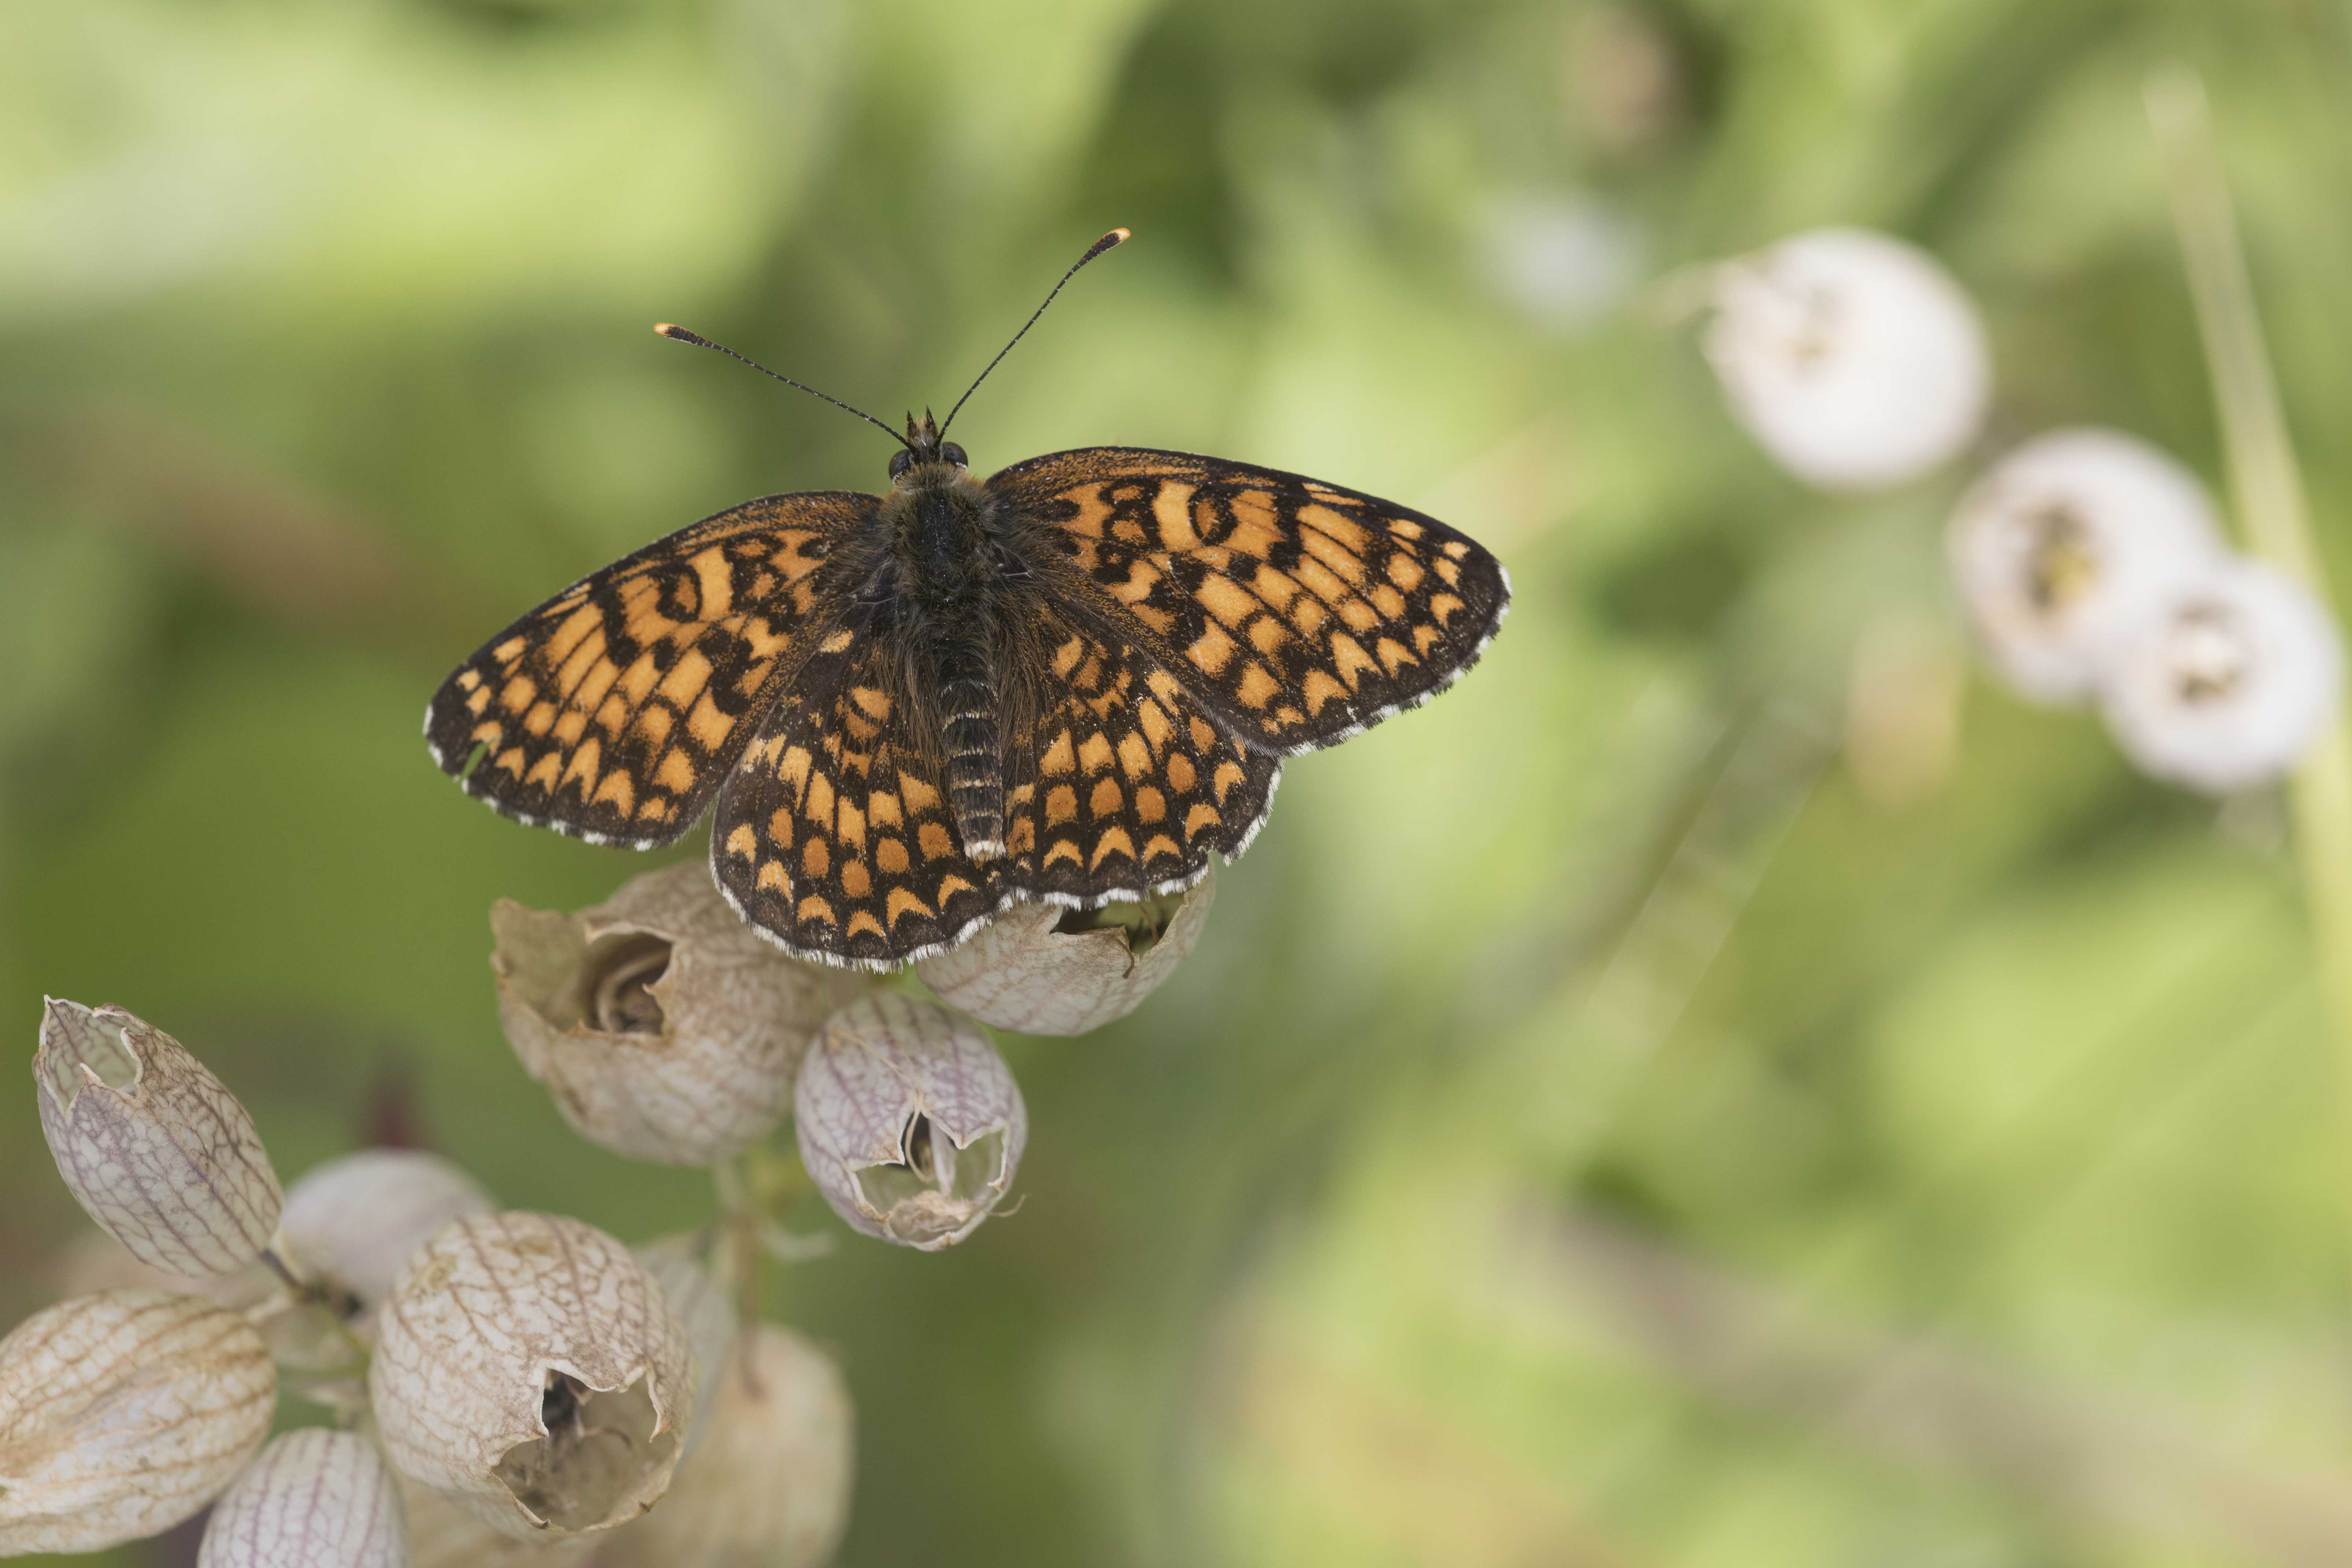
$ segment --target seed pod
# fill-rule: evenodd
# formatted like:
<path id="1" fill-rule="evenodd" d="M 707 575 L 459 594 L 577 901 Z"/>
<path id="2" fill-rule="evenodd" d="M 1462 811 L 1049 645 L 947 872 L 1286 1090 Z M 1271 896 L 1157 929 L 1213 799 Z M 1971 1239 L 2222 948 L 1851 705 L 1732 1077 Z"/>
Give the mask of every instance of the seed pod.
<path id="1" fill-rule="evenodd" d="M 197 1512 L 242 1471 L 267 1435 L 275 1409 L 277 1378 L 261 1337 L 243 1318 L 194 1297 L 132 1288 L 78 1298 L 37 1312 L 0 1342 L 0 1554 L 90 1552 L 161 1532 Z"/>
<path id="2" fill-rule="evenodd" d="M 411 1568 L 553 1568 L 562 1564 L 581 1564 L 590 1560 L 597 1544 L 614 1539 L 610 1534 L 548 1540 L 518 1540 L 486 1523 L 470 1510 L 395 1471 L 394 1475 L 406 1519 Z"/>
<path id="3" fill-rule="evenodd" d="M 739 1152 L 771 1132 L 790 1106 L 793 1078 L 810 1040 L 828 1012 L 863 987 L 857 977 L 791 960 L 762 941 L 721 900 L 706 867 L 688 862 L 635 877 L 603 905 L 569 915 L 537 911 L 503 899 L 492 909 L 493 967 L 503 1028 L 528 1071 L 550 1089 L 567 1121 L 583 1136 L 625 1156 L 682 1164 L 708 1164 Z"/>
<path id="4" fill-rule="evenodd" d="M 410 1568 L 404 1517 L 395 1481 L 374 1443 L 358 1434 L 311 1427 L 290 1431 L 271 1441 L 215 1505 L 200 1543 L 196 1568 Z"/>
<path id="5" fill-rule="evenodd" d="M 832 1559 L 846 1523 L 854 1474 L 853 1408 L 843 1378 L 829 1358 L 789 1330 L 762 1324 L 727 1366 L 704 1439 L 659 1507 L 614 1534 L 597 1554 L 596 1568 L 818 1568 Z"/>
<path id="6" fill-rule="evenodd" d="M 84 1209 L 142 1261 L 176 1276 L 205 1276 L 232 1273 L 261 1254 L 277 1226 L 281 1202 L 279 1184 L 249 1116 L 233 1094 L 177 1041 L 117 1006 L 91 1007 L 50 998 L 46 1004 L 34 1066 L 43 1129 L 60 1174 Z"/>
<path id="7" fill-rule="evenodd" d="M 704 1238 L 690 1233 L 660 1238 L 636 1247 L 635 1254 L 662 1291 L 662 1295 L 684 1330 L 692 1353 L 696 1415 L 687 1430 L 686 1451 L 690 1456 L 709 1427 L 709 1415 L 740 1326 L 735 1304 L 714 1279 L 703 1262 Z"/>
<path id="8" fill-rule="evenodd" d="M 1948 460 L 1970 440 L 1981 423 L 1990 393 L 1990 357 L 1984 329 L 1973 302 L 1934 257 L 1890 237 L 1861 229 L 1830 228 L 1805 233 L 1717 269 L 1714 316 L 1704 346 L 1734 414 L 1775 460 L 1807 483 L 1829 489 L 1868 489 L 1903 483 Z"/>
<path id="9" fill-rule="evenodd" d="M 1019 902 L 961 945 L 916 964 L 917 973 L 941 1000 L 992 1026 L 1033 1035 L 1076 1036 L 1127 1016 L 1164 982 L 1194 948 L 1214 897 L 1213 878 L 1179 895 L 1083 912 L 1039 903 Z"/>
<path id="10" fill-rule="evenodd" d="M 2221 795 L 2273 780 L 2292 768 L 2333 717 L 2341 698 L 2344 656 L 2337 630 L 2325 611 L 2300 584 L 2260 561 L 2223 562 L 2201 578 L 2174 587 L 2128 636 L 2104 674 L 2103 711 L 2120 746 L 2144 772 L 2202 791 Z"/>
<path id="11" fill-rule="evenodd" d="M 655 1281 L 626 1247 L 603 1232 L 570 1217 L 513 1212 L 458 1219 L 411 1257 L 378 1315 L 369 1388 L 385 1452 L 396 1468 L 516 1538 L 575 1536 L 606 1529 L 644 1510 L 667 1488 L 693 1399 L 687 1337 Z"/>
<path id="12" fill-rule="evenodd" d="M 966 1237 L 1005 1195 L 1026 1140 L 1026 1110 L 1009 1069 L 979 1026 L 901 992 L 882 990 L 835 1013 L 800 1075 L 794 1108 L 803 1163 L 831 1206 L 853 1229 L 923 1250 L 940 1250 Z"/>
<path id="13" fill-rule="evenodd" d="M 2124 433 L 2090 428 L 2058 431 L 2030 441 L 2001 458 L 1964 497 L 1948 527 L 1947 546 L 1954 580 L 1985 655 L 2013 689 L 2034 701 L 2063 702 L 2091 697 L 2118 641 L 2173 586 L 2207 573 L 2227 552 L 2223 534 L 2201 484 L 2167 453 Z"/>
<path id="14" fill-rule="evenodd" d="M 494 1213 L 496 1205 L 474 1177 L 449 1161 L 421 1150 L 371 1149 L 333 1159 L 307 1172 L 288 1190 L 279 1231 L 299 1261 L 352 1293 L 362 1307 L 373 1308 L 387 1295 L 407 1258 L 457 1218 Z"/>

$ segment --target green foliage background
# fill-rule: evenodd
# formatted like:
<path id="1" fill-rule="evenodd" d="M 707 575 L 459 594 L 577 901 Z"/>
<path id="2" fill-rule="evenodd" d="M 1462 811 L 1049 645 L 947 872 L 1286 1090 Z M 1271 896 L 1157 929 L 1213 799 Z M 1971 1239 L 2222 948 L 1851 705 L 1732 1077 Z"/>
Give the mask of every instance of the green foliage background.
<path id="1" fill-rule="evenodd" d="M 1973 675 L 1958 695 L 1936 531 L 1972 464 L 1881 498 L 1824 499 L 1779 476 L 1728 423 L 1685 325 L 1662 324 L 1652 279 L 1823 222 L 1884 226 L 1937 250 L 1990 314 L 2000 387 L 1988 448 L 2060 423 L 2126 426 L 2219 479 L 2212 411 L 2138 89 L 2151 65 L 2182 58 L 2205 71 L 2324 541 L 2344 582 L 2352 492 L 2352 9 L 2334 0 L 4 0 L 0 41 L 0 1006 L 26 1058 L 42 994 L 122 1003 L 180 1035 L 247 1098 L 287 1176 L 402 1121 L 520 1205 L 572 1211 L 633 1239 L 699 1220 L 702 1177 L 627 1164 L 572 1140 L 498 1037 L 485 964 L 490 900 L 585 904 L 646 863 L 496 820 L 435 772 L 415 734 L 425 698 L 456 659 L 522 607 L 630 546 L 758 492 L 881 483 L 887 448 L 872 430 L 645 328 L 675 318 L 883 414 L 948 402 L 1087 239 L 1118 223 L 1137 237 L 1078 284 L 959 423 L 978 468 L 1101 441 L 1195 447 L 1323 475 L 1438 512 L 1499 551 L 1519 596 L 1488 661 L 1443 701 L 1293 768 L 1268 831 L 1226 876 L 1201 952 L 1138 1016 L 1083 1041 L 1005 1042 L 1033 1110 L 1024 1208 L 939 1258 L 859 1243 L 789 1275 L 781 1310 L 841 1355 L 859 1405 L 861 1479 L 845 1564 L 2162 1565 L 2352 1561 L 2352 1355 L 2326 1033 L 2277 801 L 2210 805 L 2135 778 L 2087 715 L 2030 710 Z M 83 1222 L 48 1168 L 24 1076 L 0 1100 L 0 1321 L 46 1300 L 47 1261 Z M 1534 313 L 1496 280 L 1536 226 L 1565 213 L 1634 283 L 1612 308 Z M 1858 779 L 1849 694 L 1890 646 L 1900 710 L 1957 713 L 1958 752 L 1913 744 L 1900 788 Z"/>

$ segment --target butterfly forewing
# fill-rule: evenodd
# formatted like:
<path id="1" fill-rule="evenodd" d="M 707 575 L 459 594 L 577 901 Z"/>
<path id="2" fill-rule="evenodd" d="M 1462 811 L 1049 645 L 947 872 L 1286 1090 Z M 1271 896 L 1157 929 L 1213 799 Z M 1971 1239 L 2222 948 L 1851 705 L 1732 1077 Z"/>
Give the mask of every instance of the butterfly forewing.
<path id="1" fill-rule="evenodd" d="M 1105 447 L 1048 455 L 999 471 L 986 484 L 1039 526 L 1084 574 L 1118 627 L 1152 653 L 1251 747 L 1288 753 L 1331 744 L 1444 688 L 1483 652 L 1508 604 L 1507 576 L 1491 553 L 1436 520 L 1364 494 L 1277 470 L 1180 453 Z"/>
<path id="2" fill-rule="evenodd" d="M 692 826 L 799 662 L 807 657 L 807 635 L 831 609 L 820 570 L 838 538 L 874 517 L 881 498 L 851 492 L 818 492 L 759 499 L 692 525 L 583 580 L 520 619 L 477 652 L 444 683 L 428 708 L 425 732 L 438 764 L 501 813 L 594 839 L 649 847 L 676 839 Z"/>

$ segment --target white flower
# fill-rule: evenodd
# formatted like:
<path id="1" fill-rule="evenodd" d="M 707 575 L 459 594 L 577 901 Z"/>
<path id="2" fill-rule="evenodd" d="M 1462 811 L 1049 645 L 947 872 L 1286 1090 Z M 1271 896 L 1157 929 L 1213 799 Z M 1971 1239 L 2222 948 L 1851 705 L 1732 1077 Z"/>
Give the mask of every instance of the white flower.
<path id="1" fill-rule="evenodd" d="M 180 1276 L 226 1275 L 254 1260 L 268 1246 L 282 1204 L 279 1184 L 249 1116 L 233 1094 L 176 1040 L 117 1006 L 90 1007 L 50 998 L 45 1006 L 34 1068 L 43 1129 L 60 1174 L 84 1209 L 142 1262 Z"/>
<path id="2" fill-rule="evenodd" d="M 311 1427 L 289 1431 L 272 1441 L 214 1506 L 200 1544 L 196 1568 L 410 1568 L 405 1523 L 396 1483 L 374 1443 L 354 1433 Z"/>
<path id="3" fill-rule="evenodd" d="M 2208 574 L 2228 549 L 2210 503 L 2197 479 L 2161 450 L 2121 432 L 2085 428 L 2056 432 L 2033 439 L 2005 456 L 1964 496 L 1948 528 L 1947 547 L 1956 584 L 1985 655 L 2012 688 L 2030 699 L 2054 703 L 2089 697 L 2121 634 L 2143 618 L 2153 603 L 2183 581 Z"/>
<path id="4" fill-rule="evenodd" d="M 553 1538 L 604 1530 L 645 1511 L 668 1485 L 694 1396 L 687 1336 L 643 1265 L 617 1240 L 575 1219 L 527 1212 L 458 1219 L 412 1257 L 379 1313 L 369 1390 L 386 1455 L 403 1473 L 466 1506 L 488 1523 L 518 1538 Z"/>
<path id="5" fill-rule="evenodd" d="M 1044 904 L 1019 902 L 963 944 L 917 964 L 917 973 L 942 1001 L 992 1026 L 1034 1035 L 1076 1036 L 1130 1014 L 1192 952 L 1214 897 L 1213 880 L 1205 879 L 1181 896 L 1082 912 Z"/>
<path id="6" fill-rule="evenodd" d="M 684 1465 L 663 1504 L 614 1535 L 598 1552 L 595 1568 L 721 1568 L 761 1563 L 765 1568 L 819 1568 L 831 1560 L 847 1521 L 854 1463 L 852 1405 L 841 1374 L 827 1357 L 789 1330 L 762 1324 L 727 1367 L 702 1444 Z"/>
<path id="7" fill-rule="evenodd" d="M 1975 304 L 1934 257 L 1890 237 L 1860 229 L 1829 228 L 1806 233 L 1718 268 L 1705 348 L 1736 416 L 1773 458 L 1799 478 L 1825 489 L 1865 489 L 1898 485 L 1956 456 L 1980 426 L 1990 390 L 1990 352 Z"/>
<path id="8" fill-rule="evenodd" d="M 131 1288 L 68 1300 L 33 1315 L 0 1342 L 0 1554 L 92 1552 L 160 1532 L 194 1515 L 238 1476 L 267 1436 L 276 1406 L 277 1377 L 261 1337 L 241 1316 L 194 1297 Z"/>
<path id="9" fill-rule="evenodd" d="M 550 1089 L 567 1121 L 583 1136 L 623 1155 L 667 1163 L 706 1165 L 737 1152 L 771 1132 L 790 1107 L 793 1076 L 815 1030 L 832 1009 L 863 989 L 858 977 L 795 962 L 760 939 L 725 903 L 702 864 L 687 863 L 636 876 L 604 904 L 571 915 L 537 911 L 502 899 L 491 911 L 500 1022 L 528 1071 Z"/>
<path id="10" fill-rule="evenodd" d="M 2202 577 L 2173 586 L 2125 637 L 2105 673 L 2102 691 L 2103 711 L 2120 746 L 2144 772 L 2218 795 L 2266 782 L 2290 770 L 2333 717 L 2340 699 L 2344 662 L 2339 633 L 2321 605 L 2298 583 L 2263 562 L 2221 562 Z"/>
<path id="11" fill-rule="evenodd" d="M 409 1256 L 457 1218 L 491 1213 L 497 1207 L 488 1193 L 465 1171 L 442 1157 L 415 1150 L 370 1149 L 333 1159 L 307 1172 L 289 1189 L 280 1222 L 281 1234 L 299 1262 L 350 1290 L 363 1307 L 373 1308 L 387 1294 Z"/>
<path id="12" fill-rule="evenodd" d="M 1010 1071 L 981 1029 L 936 1005 L 885 990 L 845 1007 L 832 1017 L 801 1072 L 794 1106 L 803 1163 L 830 1205 L 849 1226 L 864 1234 L 926 1250 L 938 1250 L 966 1238 L 1007 1192 L 1025 1141 L 1027 1113 Z"/>

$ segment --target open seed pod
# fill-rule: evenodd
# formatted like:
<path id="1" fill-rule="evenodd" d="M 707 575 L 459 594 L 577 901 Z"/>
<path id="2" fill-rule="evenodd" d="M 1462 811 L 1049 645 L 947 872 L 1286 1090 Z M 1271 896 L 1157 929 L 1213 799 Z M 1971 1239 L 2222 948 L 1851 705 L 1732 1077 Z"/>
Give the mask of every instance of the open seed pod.
<path id="1" fill-rule="evenodd" d="M 830 1011 L 863 988 L 858 977 L 792 960 L 764 942 L 726 905 L 702 865 L 687 863 L 636 876 L 602 905 L 571 914 L 537 911 L 503 899 L 492 910 L 495 973 L 501 1025 L 528 1071 L 551 1090 L 567 1121 L 584 1137 L 625 1156 L 673 1163 L 708 1164 L 739 1152 L 772 1131 L 790 1107 L 794 1076 L 814 1032 Z"/>
<path id="2" fill-rule="evenodd" d="M 485 1521 L 518 1539 L 582 1537 L 641 1514 L 668 1486 L 694 1397 L 688 1338 L 656 1282 L 626 1247 L 598 1229 L 565 1216 L 513 1212 L 457 1220 L 412 1257 L 379 1313 L 369 1390 L 386 1455 L 402 1472 L 470 1509 Z"/>
<path id="3" fill-rule="evenodd" d="M 917 973 L 944 1002 L 995 1027 L 1034 1035 L 1076 1037 L 1127 1016 L 1164 982 L 1193 950 L 1214 899 L 1213 877 L 1178 895 L 1081 911 L 1042 903 L 1019 902 L 961 945 L 917 964 Z"/>

